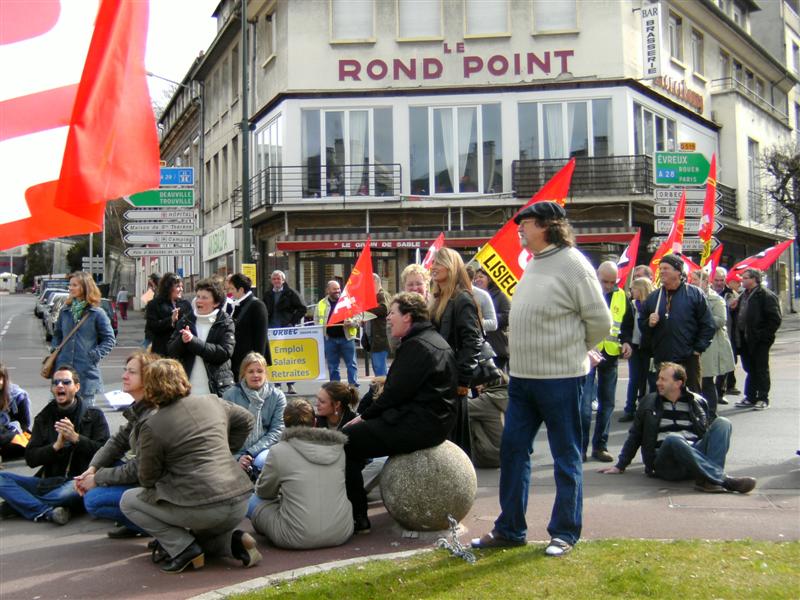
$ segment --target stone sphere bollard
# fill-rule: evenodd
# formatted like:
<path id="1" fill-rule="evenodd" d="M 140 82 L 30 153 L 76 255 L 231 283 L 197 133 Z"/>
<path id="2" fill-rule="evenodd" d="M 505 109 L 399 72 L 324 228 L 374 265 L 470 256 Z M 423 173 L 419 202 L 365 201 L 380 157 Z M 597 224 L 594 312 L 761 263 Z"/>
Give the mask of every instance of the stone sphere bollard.
<path id="1" fill-rule="evenodd" d="M 460 522 L 473 505 L 477 491 L 477 477 L 471 461 L 459 447 L 450 441 L 446 441 L 438 446 L 410 453 L 393 456 L 388 459 L 381 473 L 380 484 L 382 499 L 389 514 L 404 528 L 414 531 L 438 531 L 449 529 L 448 514 Z"/>

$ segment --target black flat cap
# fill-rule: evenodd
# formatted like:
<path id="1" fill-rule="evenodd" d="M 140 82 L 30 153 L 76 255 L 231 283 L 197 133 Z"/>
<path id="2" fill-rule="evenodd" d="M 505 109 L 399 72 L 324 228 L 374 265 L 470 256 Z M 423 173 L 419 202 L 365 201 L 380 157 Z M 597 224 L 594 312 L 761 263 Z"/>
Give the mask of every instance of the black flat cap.
<path id="1" fill-rule="evenodd" d="M 682 259 L 678 256 L 672 253 L 666 255 L 662 257 L 660 262 L 667 264 L 671 266 L 675 269 L 680 272 L 684 272 L 684 263 Z"/>
<path id="2" fill-rule="evenodd" d="M 563 207 L 557 203 L 552 201 L 542 201 L 536 202 L 520 211 L 514 218 L 514 223 L 519 224 L 522 220 L 537 217 L 543 219 L 562 219 L 566 217 L 566 213 Z"/>

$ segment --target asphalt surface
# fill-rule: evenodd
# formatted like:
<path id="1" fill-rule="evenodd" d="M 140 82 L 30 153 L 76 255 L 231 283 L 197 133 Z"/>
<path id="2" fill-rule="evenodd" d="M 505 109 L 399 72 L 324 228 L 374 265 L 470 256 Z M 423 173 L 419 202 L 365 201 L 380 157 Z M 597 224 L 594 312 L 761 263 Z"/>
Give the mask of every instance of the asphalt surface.
<path id="1" fill-rule="evenodd" d="M 800 315 L 788 315 L 771 354 L 773 392 L 771 409 L 761 412 L 736 410 L 732 403 L 719 411 L 733 422 L 734 432 L 727 464 L 728 474 L 755 476 L 759 482 L 755 491 L 747 496 L 728 494 L 707 495 L 695 492 L 691 482 L 670 483 L 645 477 L 638 458 L 622 476 L 597 474 L 602 463 L 587 461 L 584 470 L 584 539 L 617 538 L 678 539 L 753 539 L 779 541 L 800 539 L 800 458 L 795 454 L 800 446 Z M 371 505 L 372 533 L 355 537 L 342 547 L 311 551 L 286 551 L 269 547 L 264 539 L 257 536 L 264 559 L 256 568 L 244 570 L 234 561 L 209 558 L 203 571 L 164 575 L 150 562 L 143 539 L 111 540 L 104 535 L 112 524 L 82 515 L 63 526 L 36 524 L 19 519 L 0 520 L 0 597 L 4 600 L 66 598 L 187 598 L 254 578 L 338 560 L 432 547 L 432 540 L 405 537 L 378 501 Z M 49 400 L 48 384 L 37 375 L 46 348 L 41 325 L 32 315 L 33 297 L 0 296 L 0 360 L 10 368 L 10 378 L 30 392 L 36 414 Z M 554 496 L 551 462 L 544 429 L 534 444 L 531 494 L 528 509 L 529 540 L 546 540 L 546 527 Z M 498 512 L 497 491 L 499 470 L 482 469 L 478 471 L 479 492 L 473 507 L 462 523 L 467 530 L 461 537 L 462 541 L 489 531 Z M 143 330 L 142 313 L 131 313 L 129 321 L 121 322 L 118 345 L 102 365 L 107 389 L 117 389 L 125 357 L 140 344 Z M 627 380 L 626 368 L 622 366 L 608 450 L 617 455 L 625 438 L 627 426 L 618 422 Z M 112 431 L 122 423 L 121 414 L 104 405 Z M 303 382 L 296 385 L 301 394 L 314 394 L 319 383 Z M 7 469 L 22 473 L 32 473 L 21 461 L 2 464 Z M 738 369 L 739 387 L 744 384 L 743 373 Z M 363 391 L 367 381 L 361 363 Z M 244 521 L 241 528 L 252 531 L 249 522 Z"/>

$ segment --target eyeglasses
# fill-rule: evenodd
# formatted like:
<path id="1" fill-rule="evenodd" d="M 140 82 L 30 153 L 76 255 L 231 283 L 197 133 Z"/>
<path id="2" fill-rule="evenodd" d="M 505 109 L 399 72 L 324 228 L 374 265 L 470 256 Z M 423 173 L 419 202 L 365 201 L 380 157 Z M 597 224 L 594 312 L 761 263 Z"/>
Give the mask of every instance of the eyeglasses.
<path id="1" fill-rule="evenodd" d="M 52 386 L 56 386 L 60 384 L 67 386 L 71 385 L 74 381 L 70 379 L 64 379 L 54 378 L 52 381 Z"/>

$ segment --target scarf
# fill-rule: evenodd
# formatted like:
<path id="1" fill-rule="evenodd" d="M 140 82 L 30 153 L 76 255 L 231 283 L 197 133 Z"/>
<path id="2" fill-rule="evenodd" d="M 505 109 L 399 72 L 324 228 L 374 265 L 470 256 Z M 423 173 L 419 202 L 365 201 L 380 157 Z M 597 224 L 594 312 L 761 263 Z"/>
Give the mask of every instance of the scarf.
<path id="1" fill-rule="evenodd" d="M 249 411 L 255 418 L 255 422 L 253 428 L 243 446 L 245 449 L 255 444 L 263 436 L 263 425 L 261 417 L 261 412 L 269 390 L 269 385 L 267 382 L 260 388 L 256 390 L 249 387 L 246 383 L 242 382 L 239 387 L 244 393 L 249 402 Z"/>
<path id="2" fill-rule="evenodd" d="M 79 321 L 85 309 L 88 305 L 87 300 L 81 300 L 73 299 L 70 305 L 70 309 L 75 323 Z"/>

